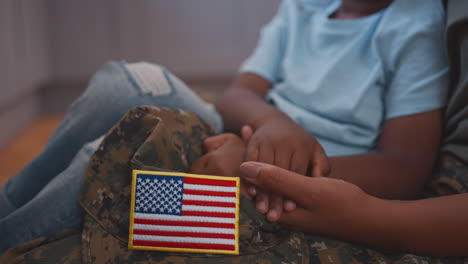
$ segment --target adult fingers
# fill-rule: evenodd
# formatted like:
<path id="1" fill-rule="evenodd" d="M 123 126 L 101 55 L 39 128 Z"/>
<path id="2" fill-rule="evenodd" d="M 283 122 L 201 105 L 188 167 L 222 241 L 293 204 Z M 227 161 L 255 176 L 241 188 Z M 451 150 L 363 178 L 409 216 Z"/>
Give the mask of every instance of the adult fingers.
<path id="1" fill-rule="evenodd" d="M 242 179 L 241 180 L 241 188 L 242 194 L 246 195 L 249 200 L 254 200 L 256 196 L 257 192 L 257 190 L 255 186 L 249 183 Z"/>
<path id="2" fill-rule="evenodd" d="M 295 230 L 307 233 L 316 233 L 314 234 L 320 233 L 325 234 L 323 217 L 319 214 L 317 214 L 312 211 L 305 209 L 299 208 L 293 213 L 284 213 L 280 221 L 284 226 L 290 230 Z M 309 221 L 304 221 L 305 218 Z"/>
<path id="3" fill-rule="evenodd" d="M 273 192 L 282 195 L 291 199 L 304 207 L 309 207 L 309 205 L 314 204 L 316 199 L 319 197 L 322 189 L 321 181 L 314 181 L 314 178 L 306 177 L 302 175 L 282 169 L 272 165 L 256 162 L 243 162 L 240 167 L 240 176 L 247 181 L 255 185 L 259 188 Z"/>

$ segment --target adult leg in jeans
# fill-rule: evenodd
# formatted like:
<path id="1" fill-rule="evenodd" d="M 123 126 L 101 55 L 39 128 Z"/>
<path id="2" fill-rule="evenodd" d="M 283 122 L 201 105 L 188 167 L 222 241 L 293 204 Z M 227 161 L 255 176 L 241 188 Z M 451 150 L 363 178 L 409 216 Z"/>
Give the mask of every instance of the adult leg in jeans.
<path id="1" fill-rule="evenodd" d="M 69 167 L 51 180 L 35 197 L 25 204 L 0 220 L 0 255 L 9 248 L 42 236 L 47 236 L 65 228 L 76 228 L 80 226 L 82 210 L 78 203 L 77 199 L 89 160 L 99 144 L 100 139 L 93 142 L 86 144 L 76 155 L 72 160 Z"/>
<path id="2" fill-rule="evenodd" d="M 30 163 L 17 175 L 8 181 L 0 192 L 0 218 L 4 217 L 30 201 L 55 177 L 69 166 L 72 159 L 84 144 L 91 141 L 104 134 L 113 124 L 117 122 L 126 111 L 132 107 L 142 105 L 166 106 L 188 110 L 196 113 L 205 121 L 219 130 L 222 129 L 222 122 L 219 114 L 215 111 L 213 106 L 205 103 L 182 82 L 163 68 L 159 66 L 146 63 L 128 64 L 111 62 L 104 65 L 93 77 L 83 95 L 72 104 L 65 118 L 49 141 L 43 152 Z"/>

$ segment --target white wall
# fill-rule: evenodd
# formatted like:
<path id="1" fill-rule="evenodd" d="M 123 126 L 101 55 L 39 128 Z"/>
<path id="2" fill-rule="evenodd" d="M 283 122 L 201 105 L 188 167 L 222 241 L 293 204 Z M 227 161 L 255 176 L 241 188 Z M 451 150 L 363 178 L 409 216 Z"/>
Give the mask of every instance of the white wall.
<path id="1" fill-rule="evenodd" d="M 1 92 L 0 99 L 0 106 L 16 100 L 21 95 L 29 93 L 35 89 L 39 83 L 47 80 L 49 73 L 49 48 L 47 18 L 47 7 L 44 0 L 33 1 L 25 0 L 0 0 L 0 56 L 1 60 L 0 67 Z"/>
<path id="2" fill-rule="evenodd" d="M 90 75 L 100 65 L 108 59 L 133 61 L 148 60 L 162 64 L 179 74 L 186 76 L 224 76 L 233 74 L 243 59 L 248 56 L 255 45 L 259 28 L 272 17 L 280 0 L 179 0 L 175 1 L 163 0 L 51 0 L 49 4 L 51 15 L 52 42 L 54 55 L 53 66 L 53 75 L 61 79 L 76 78 Z"/>
<path id="3" fill-rule="evenodd" d="M 0 0 L 0 105 L 0 124 L 2 124 L 2 129 L 0 129 L 0 144 L 7 138 L 14 134 L 20 127 L 35 117 L 39 107 L 38 99 L 34 96 L 34 91 L 38 89 L 49 77 L 50 71 L 49 48 L 49 41 L 47 15 L 47 0 L 37 0 L 33 1 L 25 0 Z"/>
<path id="4" fill-rule="evenodd" d="M 64 99 L 64 94 L 73 94 L 70 84 L 81 86 L 100 65 L 109 60 L 121 60 L 134 61 L 145 60 L 159 63 L 181 76 L 195 79 L 224 78 L 234 75 L 239 65 L 251 52 L 255 45 L 260 27 L 269 21 L 281 0 L 83 0 L 0 0 L 0 125 L 0 145 L 36 116 L 43 108 L 44 94 L 58 94 L 60 99 L 51 99 L 48 106 L 63 101 L 60 109 L 69 102 Z M 45 83 L 61 84 L 44 92 L 38 90 Z"/>

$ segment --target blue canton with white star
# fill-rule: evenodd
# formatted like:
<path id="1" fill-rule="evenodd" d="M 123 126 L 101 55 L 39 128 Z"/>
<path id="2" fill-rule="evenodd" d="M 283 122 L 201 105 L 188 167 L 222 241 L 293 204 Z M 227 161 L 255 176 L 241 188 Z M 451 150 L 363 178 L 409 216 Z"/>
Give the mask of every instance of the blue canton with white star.
<path id="1" fill-rule="evenodd" d="M 182 215 L 182 204 L 183 186 L 184 178 L 176 176 L 146 175 L 144 174 L 138 174 L 136 180 L 135 205 L 135 213 L 142 213 L 164 214 L 173 215 Z"/>

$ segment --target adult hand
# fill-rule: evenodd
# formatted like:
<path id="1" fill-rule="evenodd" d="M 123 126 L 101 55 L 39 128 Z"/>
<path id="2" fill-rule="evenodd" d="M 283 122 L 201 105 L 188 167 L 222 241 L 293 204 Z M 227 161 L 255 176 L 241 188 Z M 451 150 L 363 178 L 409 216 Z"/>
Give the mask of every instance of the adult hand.
<path id="1" fill-rule="evenodd" d="M 296 202 L 302 209 L 298 209 L 293 212 L 284 214 L 280 221 L 292 228 L 307 232 L 330 234 L 337 234 L 340 228 L 349 228 L 351 223 L 356 221 L 362 215 L 366 215 L 360 210 L 366 210 L 371 206 L 367 206 L 372 199 L 357 186 L 344 181 L 325 177 L 308 177 L 267 164 L 256 162 L 246 162 L 240 165 L 240 177 L 260 189 L 279 195 L 283 196 Z"/>
<path id="2" fill-rule="evenodd" d="M 330 170 L 330 166 L 327 158 L 320 144 L 306 131 L 287 117 L 282 115 L 275 115 L 260 123 L 255 130 L 249 126 L 242 127 L 242 132 L 244 139 L 248 138 L 246 161 L 257 161 L 275 165 L 281 168 L 295 172 L 304 175 L 310 170 L 310 176 L 325 176 L 329 174 Z M 283 209 L 283 198 L 278 195 L 270 195 L 266 192 L 250 188 L 250 195 L 256 195 L 256 207 L 259 212 L 267 215 L 268 221 L 276 221 L 281 217 Z M 295 204 L 291 202 L 285 202 L 284 207 L 286 211 L 290 211 L 295 208 Z"/>

